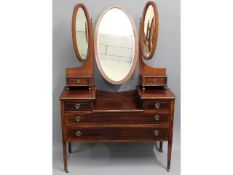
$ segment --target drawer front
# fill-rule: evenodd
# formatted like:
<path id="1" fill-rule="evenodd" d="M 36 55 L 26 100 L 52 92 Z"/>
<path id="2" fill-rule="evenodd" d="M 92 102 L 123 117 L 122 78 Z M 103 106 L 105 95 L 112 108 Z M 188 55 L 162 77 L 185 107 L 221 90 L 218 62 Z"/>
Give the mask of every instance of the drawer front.
<path id="1" fill-rule="evenodd" d="M 128 124 L 126 123 L 145 124 L 154 124 L 159 123 L 168 124 L 169 118 L 170 113 L 162 113 L 154 112 L 154 113 L 134 114 L 129 115 L 129 114 L 103 114 L 83 113 L 65 113 L 65 124 L 68 125 L 75 125 L 81 123 L 107 123 L 112 124 L 117 123 Z"/>
<path id="2" fill-rule="evenodd" d="M 167 139 L 168 135 L 168 129 L 166 128 L 69 128 L 71 129 L 67 129 L 67 138 L 69 139 L 86 140 L 84 139 L 93 140 L 112 140 L 116 139 L 123 140 L 152 140 L 163 139 Z"/>
<path id="3" fill-rule="evenodd" d="M 154 100 L 146 100 L 143 102 L 143 106 L 146 111 L 146 109 L 151 110 L 169 110 L 170 108 L 170 101 Z"/>
<path id="4" fill-rule="evenodd" d="M 87 86 L 91 85 L 91 78 L 68 78 L 67 80 L 67 84 L 73 86 L 71 85 L 76 86 Z"/>
<path id="5" fill-rule="evenodd" d="M 163 86 L 167 84 L 167 78 L 165 77 L 144 77 L 143 80 L 142 85 L 145 86 Z"/>
<path id="6" fill-rule="evenodd" d="M 91 110 L 91 102 L 65 102 L 64 105 L 64 110 L 67 111 L 78 111 Z"/>

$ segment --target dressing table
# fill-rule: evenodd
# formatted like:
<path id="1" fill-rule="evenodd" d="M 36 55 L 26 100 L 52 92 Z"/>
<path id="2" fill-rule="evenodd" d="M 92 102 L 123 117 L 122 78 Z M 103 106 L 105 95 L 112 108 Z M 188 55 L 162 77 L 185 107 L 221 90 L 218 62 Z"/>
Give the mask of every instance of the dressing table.
<path id="1" fill-rule="evenodd" d="M 136 28 L 134 22 L 128 13 L 120 7 L 115 6 L 107 8 L 102 14 L 98 21 L 94 38 L 93 35 L 93 25 L 86 8 L 84 4 L 77 4 L 74 9 L 72 24 L 72 30 L 75 52 L 79 60 L 86 63 L 81 67 L 71 68 L 66 68 L 66 84 L 60 96 L 60 101 L 63 147 L 64 169 L 68 174 L 67 155 L 67 145 L 70 154 L 72 152 L 71 143 L 74 142 L 140 142 L 159 141 L 159 151 L 162 152 L 163 141 L 168 141 L 167 168 L 168 172 L 170 169 L 171 155 L 172 149 L 173 127 L 175 96 L 167 86 L 166 68 L 153 68 L 144 63 L 143 59 L 152 59 L 156 46 L 158 31 L 158 15 L 157 8 L 154 2 L 149 1 L 146 5 L 144 9 L 142 20 L 140 24 L 140 40 L 138 45 Z M 120 92 L 109 92 L 97 89 L 94 83 L 93 72 L 93 66 L 94 56 L 95 56 L 98 68 L 105 80 L 113 84 L 121 84 L 127 81 L 131 76 L 135 68 L 136 63 L 139 55 L 139 85 L 132 90 Z M 121 25 L 122 22 L 127 29 L 115 34 L 111 37 L 111 32 L 115 32 L 114 27 Z M 108 31 L 104 26 L 113 18 L 115 19 L 112 30 Z M 128 35 L 122 33 L 128 31 Z M 110 74 L 112 70 L 115 74 Z M 125 66 L 129 69 L 124 70 Z M 145 26 L 144 21 L 147 22 Z"/>

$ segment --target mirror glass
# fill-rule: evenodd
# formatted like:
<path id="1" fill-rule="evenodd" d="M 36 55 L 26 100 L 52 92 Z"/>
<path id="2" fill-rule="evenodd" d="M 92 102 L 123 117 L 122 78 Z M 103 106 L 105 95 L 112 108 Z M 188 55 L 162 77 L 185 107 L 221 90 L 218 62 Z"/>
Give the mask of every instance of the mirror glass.
<path id="1" fill-rule="evenodd" d="M 154 42 L 153 44 L 153 38 L 155 37 L 155 16 L 154 9 L 152 5 L 149 5 L 146 11 L 145 17 L 144 20 L 144 29 L 143 46 L 143 52 L 144 56 L 148 57 L 151 54 L 153 47 Z"/>
<path id="2" fill-rule="evenodd" d="M 96 33 L 95 38 L 95 47 L 97 64 L 100 71 L 104 78 L 111 83 L 116 84 L 120 84 L 126 81 L 131 76 L 137 60 L 136 55 L 136 38 L 135 25 L 127 13 L 121 9 L 117 7 L 113 7 L 104 11 L 98 21 Z"/>
<path id="3" fill-rule="evenodd" d="M 79 55 L 80 55 L 82 59 L 87 59 L 88 47 L 88 28 L 87 21 L 83 8 L 79 8 L 76 15 L 76 23 L 75 27 L 76 35 L 76 41 L 78 49 Z"/>

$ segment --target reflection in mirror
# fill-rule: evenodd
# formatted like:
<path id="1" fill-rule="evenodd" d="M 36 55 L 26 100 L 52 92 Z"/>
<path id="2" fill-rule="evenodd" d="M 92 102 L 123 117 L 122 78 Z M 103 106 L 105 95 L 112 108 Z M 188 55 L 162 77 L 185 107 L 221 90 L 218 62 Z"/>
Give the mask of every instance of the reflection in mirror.
<path id="1" fill-rule="evenodd" d="M 147 9 L 144 21 L 144 29 L 143 46 L 143 51 L 145 56 L 148 57 L 150 55 L 153 45 L 153 39 L 155 36 L 154 37 L 155 31 L 155 17 L 154 10 L 152 5 L 149 5 Z"/>
<path id="2" fill-rule="evenodd" d="M 79 53 L 83 60 L 87 58 L 88 46 L 88 31 L 87 20 L 83 9 L 81 8 L 79 8 L 76 15 L 76 40 Z"/>
<path id="3" fill-rule="evenodd" d="M 111 83 L 116 84 L 121 84 L 129 78 L 132 73 L 136 63 L 136 57 L 135 59 L 136 50 L 135 27 L 133 21 L 131 21 L 129 16 L 121 9 L 117 7 L 113 7 L 108 9 L 103 13 L 98 22 L 97 27 L 97 32 L 95 38 L 95 44 L 97 64 L 100 71 L 104 78 Z"/>

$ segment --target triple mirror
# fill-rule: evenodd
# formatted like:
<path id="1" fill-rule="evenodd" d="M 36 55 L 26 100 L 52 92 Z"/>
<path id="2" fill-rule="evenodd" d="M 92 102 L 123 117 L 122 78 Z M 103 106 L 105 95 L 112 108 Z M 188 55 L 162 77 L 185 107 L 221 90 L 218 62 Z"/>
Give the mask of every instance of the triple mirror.
<path id="1" fill-rule="evenodd" d="M 113 84 L 121 84 L 127 81 L 133 73 L 137 62 L 139 49 L 138 48 L 140 44 L 140 51 L 144 59 L 151 59 L 155 51 L 156 47 L 158 32 L 158 15 L 157 8 L 154 2 L 149 1 L 144 8 L 140 29 L 140 39 L 138 45 L 138 41 L 136 27 L 134 21 L 127 11 L 117 6 L 113 6 L 108 8 L 103 11 L 98 20 L 95 31 L 94 42 L 95 59 L 99 70 L 105 80 Z M 92 24 L 86 8 L 83 4 L 77 4 L 74 9 L 72 24 L 72 30 L 74 47 L 77 58 L 81 61 L 86 61 L 89 57 L 92 47 L 90 41 L 90 37 L 92 34 L 90 29 Z"/>

